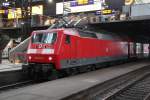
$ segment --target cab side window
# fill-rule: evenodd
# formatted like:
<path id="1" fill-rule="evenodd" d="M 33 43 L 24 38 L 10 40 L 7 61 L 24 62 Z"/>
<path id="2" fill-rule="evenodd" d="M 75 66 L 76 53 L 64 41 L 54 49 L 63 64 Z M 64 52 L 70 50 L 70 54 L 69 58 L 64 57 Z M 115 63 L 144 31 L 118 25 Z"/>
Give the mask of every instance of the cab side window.
<path id="1" fill-rule="evenodd" d="M 70 35 L 66 35 L 65 42 L 66 44 L 70 44 L 71 43 L 70 39 Z"/>

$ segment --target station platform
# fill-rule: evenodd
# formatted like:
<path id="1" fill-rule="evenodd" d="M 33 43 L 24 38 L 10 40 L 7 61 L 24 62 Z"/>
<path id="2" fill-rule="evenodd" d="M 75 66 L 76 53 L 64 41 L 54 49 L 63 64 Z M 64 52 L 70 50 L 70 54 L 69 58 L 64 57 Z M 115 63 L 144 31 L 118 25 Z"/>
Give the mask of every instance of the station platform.
<path id="1" fill-rule="evenodd" d="M 22 87 L 24 88 L 15 89 L 3 92 L 4 93 L 0 93 L 0 100 L 59 100 L 78 92 L 82 91 L 99 84 L 111 79 L 115 78 L 119 76 L 127 73 L 132 71 L 146 66 L 149 67 L 150 63 L 149 61 L 144 61 L 140 62 L 134 62 L 126 64 L 119 65 L 107 68 L 103 68 L 99 70 L 86 73 L 68 77 L 51 81 L 34 85 L 30 86 Z"/>
<path id="2" fill-rule="evenodd" d="M 5 72 L 10 71 L 21 70 L 22 69 L 21 64 L 13 64 L 11 63 L 7 60 L 2 60 L 2 63 L 0 65 L 0 72 Z"/>

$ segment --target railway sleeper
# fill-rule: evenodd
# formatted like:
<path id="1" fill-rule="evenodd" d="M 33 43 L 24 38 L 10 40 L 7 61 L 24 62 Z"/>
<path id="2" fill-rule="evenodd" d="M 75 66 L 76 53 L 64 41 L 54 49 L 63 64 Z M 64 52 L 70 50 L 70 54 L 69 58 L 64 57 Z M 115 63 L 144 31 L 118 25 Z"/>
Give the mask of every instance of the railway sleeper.
<path id="1" fill-rule="evenodd" d="M 128 90 L 127 91 L 127 92 L 130 91 L 134 92 L 138 90 L 136 89 L 138 89 L 139 92 L 150 92 L 150 90 L 148 89 L 142 88 L 137 88 L 133 89 L 132 88 Z"/>
<path id="2" fill-rule="evenodd" d="M 141 98 L 142 100 L 143 96 L 144 95 L 140 95 L 136 94 L 134 95 L 120 95 L 120 97 L 124 98 L 128 98 L 139 99 Z M 129 99 L 127 99 L 127 100 L 128 100 Z"/>
<path id="3" fill-rule="evenodd" d="M 140 93 L 144 94 L 149 93 L 147 90 L 147 92 L 143 91 L 138 91 L 140 90 L 136 91 L 138 90 L 134 91 L 126 91 L 122 93 L 125 94 L 131 95 L 138 94 L 142 94 Z"/>
<path id="4" fill-rule="evenodd" d="M 144 93 L 139 92 L 135 91 L 137 92 L 131 93 L 132 92 L 126 93 L 128 92 L 124 93 L 123 93 L 119 95 L 126 96 L 124 95 L 132 96 L 141 97 L 141 95 L 144 95 L 148 93 L 146 93 L 142 92 Z"/>
<path id="5" fill-rule="evenodd" d="M 129 97 L 125 96 L 126 97 L 122 96 L 119 96 L 115 97 L 107 100 L 137 100 L 137 98 L 138 97 L 133 97 L 127 96 Z M 139 100 L 140 100 L 140 98 L 138 99 Z"/>

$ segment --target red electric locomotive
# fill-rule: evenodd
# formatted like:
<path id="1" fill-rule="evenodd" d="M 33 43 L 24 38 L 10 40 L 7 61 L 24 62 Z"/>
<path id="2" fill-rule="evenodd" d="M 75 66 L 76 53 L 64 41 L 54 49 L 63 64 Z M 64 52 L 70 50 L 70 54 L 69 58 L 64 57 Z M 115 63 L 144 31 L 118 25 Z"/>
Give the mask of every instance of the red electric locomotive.
<path id="1" fill-rule="evenodd" d="M 126 41 L 114 35 L 103 34 L 84 30 L 76 28 L 54 28 L 56 29 L 51 29 L 38 31 L 34 31 L 31 36 L 31 39 L 29 44 L 27 53 L 28 67 L 28 72 L 33 75 L 38 76 L 48 76 L 54 74 L 54 72 L 58 72 L 67 71 L 71 69 L 79 69 L 88 65 L 94 65 L 107 62 L 111 62 L 123 60 L 128 60 L 126 59 L 136 57 L 135 48 L 134 43 L 129 43 L 129 41 Z"/>

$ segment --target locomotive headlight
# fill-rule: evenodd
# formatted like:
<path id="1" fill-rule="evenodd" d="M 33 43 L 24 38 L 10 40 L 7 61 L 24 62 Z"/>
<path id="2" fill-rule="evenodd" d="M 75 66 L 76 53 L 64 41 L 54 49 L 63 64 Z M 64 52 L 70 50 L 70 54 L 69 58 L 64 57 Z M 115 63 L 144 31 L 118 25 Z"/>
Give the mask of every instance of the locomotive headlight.
<path id="1" fill-rule="evenodd" d="M 33 59 L 31 58 L 33 57 L 29 56 L 29 60 Z"/>
<path id="2" fill-rule="evenodd" d="M 47 58 L 50 60 L 52 60 L 52 57 Z"/>

